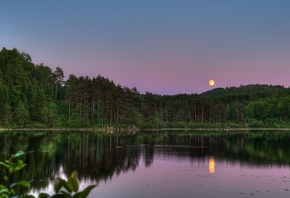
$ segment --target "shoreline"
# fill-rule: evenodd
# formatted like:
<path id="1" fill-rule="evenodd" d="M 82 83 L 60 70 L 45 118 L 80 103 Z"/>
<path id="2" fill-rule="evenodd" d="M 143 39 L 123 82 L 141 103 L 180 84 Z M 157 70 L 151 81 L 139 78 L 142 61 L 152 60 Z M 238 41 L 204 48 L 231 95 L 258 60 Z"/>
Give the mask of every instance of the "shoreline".
<path id="1" fill-rule="evenodd" d="M 171 131 L 175 130 L 190 131 L 264 131 L 262 130 L 268 131 L 272 131 L 270 130 L 277 131 L 283 130 L 287 131 L 289 130 L 290 132 L 290 128 L 256 128 L 251 127 L 247 128 L 242 127 L 240 128 L 188 128 L 184 127 L 186 128 L 171 128 L 153 129 L 141 129 L 141 131 L 153 131 L 151 130 L 158 131 Z"/>
<path id="2" fill-rule="evenodd" d="M 128 132 L 139 131 L 139 129 L 135 128 L 118 128 L 110 127 L 92 128 L 69 128 L 61 127 L 59 128 L 0 128 L 0 131 L 81 131 L 94 132 L 92 131 L 99 132 Z"/>
<path id="3" fill-rule="evenodd" d="M 140 129 L 136 127 L 131 127 L 125 128 L 121 127 L 115 128 L 117 127 L 111 127 L 91 128 L 69 128 L 61 127 L 59 128 L 0 128 L 0 131 L 77 131 L 98 132 L 117 133 L 130 132 L 128 133 L 143 131 L 153 131 L 151 132 L 158 131 L 209 131 L 290 131 L 290 128 L 275 128 L 271 127 L 267 128 L 263 127 L 259 128 L 248 127 L 234 128 L 225 127 L 227 128 L 218 128 L 220 127 L 214 128 L 201 128 L 203 127 L 195 128 L 190 128 L 186 127 L 180 128 L 163 128 L 157 129 L 159 128 L 145 129 Z"/>

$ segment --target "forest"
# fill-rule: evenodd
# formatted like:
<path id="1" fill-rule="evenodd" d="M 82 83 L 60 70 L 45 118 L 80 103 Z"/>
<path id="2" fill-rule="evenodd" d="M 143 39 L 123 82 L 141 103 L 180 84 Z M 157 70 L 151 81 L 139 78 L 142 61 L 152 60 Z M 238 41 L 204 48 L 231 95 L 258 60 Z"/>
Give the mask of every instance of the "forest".
<path id="1" fill-rule="evenodd" d="M 14 49 L 10 50 L 2 48 L 0 55 L 0 128 L 12 128 L 23 127 L 27 128 L 56 127 L 99 127 L 116 126 L 120 127 L 133 126 L 143 129 L 147 128 L 208 127 L 290 127 L 290 89 L 283 86 L 257 84 L 243 85 L 236 87 L 217 88 L 200 94 L 160 95 L 147 92 L 141 95 L 135 87 L 131 88 L 114 83 L 114 81 L 100 75 L 93 78 L 86 76 L 78 77 L 72 74 L 65 78 L 65 73 L 61 67 L 57 67 L 53 70 L 44 64 L 34 64 L 29 54 Z"/>

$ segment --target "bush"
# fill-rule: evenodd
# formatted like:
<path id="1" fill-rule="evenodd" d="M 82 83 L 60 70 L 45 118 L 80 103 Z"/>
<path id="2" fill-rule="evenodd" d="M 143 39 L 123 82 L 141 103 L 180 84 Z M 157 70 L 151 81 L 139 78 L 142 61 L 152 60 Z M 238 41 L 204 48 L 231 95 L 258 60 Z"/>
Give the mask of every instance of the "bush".
<path id="1" fill-rule="evenodd" d="M 11 175 L 20 170 L 24 168 L 27 165 L 18 157 L 25 155 L 24 151 L 20 151 L 15 154 L 11 155 L 9 159 L 4 161 L 5 162 L 0 161 L 0 167 L 3 167 L 0 171 L 0 175 L 5 182 L 2 184 L 0 184 L 0 198 L 16 198 L 20 197 L 27 198 L 36 198 L 32 195 L 23 195 L 19 192 L 19 188 L 31 189 L 31 183 L 27 181 L 22 181 L 16 182 L 10 181 Z M 77 178 L 77 172 L 74 171 L 69 178 L 65 180 L 61 178 L 57 178 L 57 182 L 54 184 L 54 188 L 55 194 L 51 195 L 45 193 L 41 193 L 36 197 L 41 198 L 73 198 L 71 197 L 78 198 L 86 198 L 95 186 L 96 185 L 91 185 L 87 187 L 82 191 L 79 191 L 79 184 Z"/>
<path id="2" fill-rule="evenodd" d="M 264 127 L 264 123 L 262 121 L 254 119 L 255 118 L 247 118 L 246 121 L 247 126 L 250 127 Z"/>

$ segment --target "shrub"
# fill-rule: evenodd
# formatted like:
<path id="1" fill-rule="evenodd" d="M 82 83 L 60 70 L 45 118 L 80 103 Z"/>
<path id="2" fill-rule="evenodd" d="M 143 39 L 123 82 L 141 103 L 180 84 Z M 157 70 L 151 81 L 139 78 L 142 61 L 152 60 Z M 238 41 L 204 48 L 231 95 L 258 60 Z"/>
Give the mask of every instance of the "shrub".
<path id="1" fill-rule="evenodd" d="M 25 152 L 19 150 L 15 155 L 11 155 L 9 159 L 4 161 L 5 162 L 0 161 L 0 167 L 3 167 L 0 171 L 0 175 L 5 182 L 2 184 L 0 184 L 0 198 L 16 198 L 20 197 L 25 198 L 37 198 L 32 195 L 22 195 L 16 189 L 20 187 L 21 188 L 31 189 L 31 185 L 29 181 L 23 181 L 15 182 L 11 181 L 11 177 L 14 173 L 22 169 L 27 165 L 18 157 L 25 155 Z M 36 197 L 41 198 L 86 198 L 92 190 L 96 185 L 91 185 L 87 187 L 82 191 L 79 191 L 79 184 L 77 178 L 77 173 L 75 170 L 67 180 L 61 178 L 57 178 L 57 182 L 54 184 L 54 188 L 55 194 L 51 195 L 45 193 L 41 193 Z"/>

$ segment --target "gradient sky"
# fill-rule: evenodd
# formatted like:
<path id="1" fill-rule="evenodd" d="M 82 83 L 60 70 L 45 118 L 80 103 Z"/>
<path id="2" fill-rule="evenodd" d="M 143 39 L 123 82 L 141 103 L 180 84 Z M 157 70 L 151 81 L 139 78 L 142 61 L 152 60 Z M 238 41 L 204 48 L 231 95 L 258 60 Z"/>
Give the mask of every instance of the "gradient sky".
<path id="1" fill-rule="evenodd" d="M 236 86 L 251 84 L 268 84 L 290 86 L 290 0 L 284 0 L 81 0 L 12 0 L 1 0 L 0 13 L 0 46 L 9 49 L 16 48 L 30 54 L 35 64 L 43 63 L 53 69 L 58 66 L 64 69 L 66 77 L 70 75 L 95 77 L 101 75 L 112 80 L 117 84 L 131 88 L 135 87 L 142 93 L 149 92 L 161 94 L 200 93 L 214 88 Z M 209 79 L 214 79 L 216 83 L 213 88 L 208 85 Z"/>

